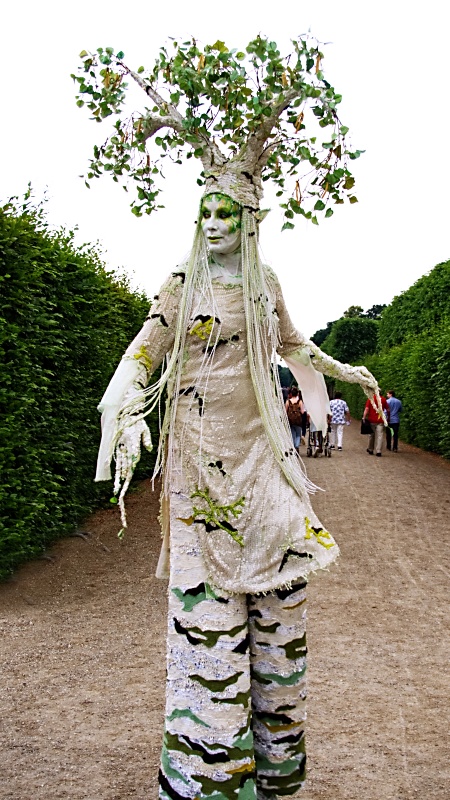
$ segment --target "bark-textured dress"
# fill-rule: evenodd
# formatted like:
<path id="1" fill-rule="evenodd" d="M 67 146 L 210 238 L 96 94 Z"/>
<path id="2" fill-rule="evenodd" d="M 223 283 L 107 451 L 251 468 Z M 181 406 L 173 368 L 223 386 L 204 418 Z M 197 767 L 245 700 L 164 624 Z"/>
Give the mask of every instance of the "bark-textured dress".
<path id="1" fill-rule="evenodd" d="M 291 795 L 298 789 L 304 779 L 305 759 L 304 745 L 306 644 L 305 639 L 305 579 L 309 572 L 328 566 L 338 556 L 337 544 L 316 518 L 307 498 L 302 499 L 289 484 L 274 457 L 260 415 L 250 373 L 242 286 L 213 282 L 214 307 L 200 292 L 195 295 L 188 326 L 175 418 L 170 440 L 170 525 L 168 675 L 166 720 L 160 777 L 160 798 L 182 799 L 246 800 Z M 184 275 L 175 272 L 163 286 L 148 319 L 126 354 L 154 370 L 172 346 Z M 290 322 L 276 277 L 266 269 L 267 286 L 279 324 L 280 355 L 287 356 L 306 343 Z M 163 572 L 168 543 L 167 534 L 159 569 Z M 285 458 L 298 458 L 293 446 L 286 450 Z"/>

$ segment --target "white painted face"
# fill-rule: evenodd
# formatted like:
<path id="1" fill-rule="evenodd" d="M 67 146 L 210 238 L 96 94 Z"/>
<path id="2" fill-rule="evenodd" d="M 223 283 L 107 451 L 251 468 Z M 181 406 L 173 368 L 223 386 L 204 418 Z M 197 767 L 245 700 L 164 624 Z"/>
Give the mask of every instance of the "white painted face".
<path id="1" fill-rule="evenodd" d="M 217 193 L 208 195 L 203 199 L 201 207 L 201 225 L 207 241 L 209 249 L 212 253 L 223 254 L 232 253 L 239 249 L 241 238 L 241 206 L 226 195 Z"/>

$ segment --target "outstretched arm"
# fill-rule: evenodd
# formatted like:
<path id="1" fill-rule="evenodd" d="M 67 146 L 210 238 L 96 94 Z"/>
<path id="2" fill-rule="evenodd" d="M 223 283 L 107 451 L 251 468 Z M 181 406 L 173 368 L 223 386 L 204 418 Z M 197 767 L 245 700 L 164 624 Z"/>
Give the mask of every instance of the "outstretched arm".
<path id="1" fill-rule="evenodd" d="M 306 345 L 311 355 L 311 362 L 316 370 L 331 377 L 350 383 L 358 383 L 361 387 L 369 399 L 370 399 L 379 392 L 377 381 L 367 368 L 363 366 L 354 366 L 337 361 L 323 351 L 313 342 L 309 340 Z"/>
<path id="2" fill-rule="evenodd" d="M 354 366 L 337 361 L 323 351 L 311 341 L 307 340 L 302 346 L 285 358 L 288 367 L 293 362 L 299 364 L 305 364 L 307 358 L 309 358 L 312 366 L 316 371 L 333 378 L 347 382 L 359 384 L 370 401 L 381 417 L 386 426 L 387 422 L 382 406 L 378 384 L 371 372 L 365 366 Z"/>
<path id="3" fill-rule="evenodd" d="M 355 366 L 341 363 L 322 351 L 315 343 L 308 339 L 296 329 L 291 320 L 277 279 L 270 270 L 269 279 L 273 284 L 276 296 L 276 309 L 280 322 L 280 331 L 281 345 L 278 351 L 299 382 L 300 387 L 305 395 L 304 387 L 308 387 L 307 391 L 311 391 L 311 401 L 306 395 L 305 402 L 309 414 L 314 402 L 314 393 L 319 399 L 318 407 L 322 418 L 326 412 L 325 403 L 324 387 L 314 382 L 311 367 L 317 372 L 346 382 L 359 384 L 386 424 L 386 418 L 383 411 L 377 382 L 373 375 L 363 366 Z M 323 419 L 317 423 L 313 415 L 313 420 L 318 428 L 322 429 L 324 423 Z"/>

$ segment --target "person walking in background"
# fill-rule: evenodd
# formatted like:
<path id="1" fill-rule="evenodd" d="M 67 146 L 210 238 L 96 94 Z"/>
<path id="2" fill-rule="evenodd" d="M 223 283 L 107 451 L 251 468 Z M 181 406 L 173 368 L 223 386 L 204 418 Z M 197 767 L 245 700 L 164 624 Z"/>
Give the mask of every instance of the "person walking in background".
<path id="1" fill-rule="evenodd" d="M 294 446 L 298 453 L 301 442 L 302 430 L 302 417 L 304 410 L 304 408 L 300 392 L 296 386 L 291 386 L 290 395 L 286 401 L 285 406 L 291 430 Z"/>
<path id="2" fill-rule="evenodd" d="M 402 411 L 402 402 L 395 396 L 395 392 L 390 389 L 387 393 L 387 401 L 389 408 L 389 425 L 386 430 L 386 444 L 387 450 L 391 450 L 391 442 L 393 452 L 398 452 L 398 442 L 400 418 L 400 414 Z M 390 433 L 392 428 L 393 435 Z"/>
<path id="3" fill-rule="evenodd" d="M 335 448 L 337 438 L 337 449 L 341 451 L 343 443 L 343 436 L 344 424 L 350 422 L 350 413 L 347 404 L 342 398 L 342 393 L 338 391 L 335 394 L 335 398 L 330 401 L 331 419 L 330 446 L 334 450 Z"/>
<path id="4" fill-rule="evenodd" d="M 363 414 L 363 420 L 368 422 L 371 426 L 372 432 L 370 435 L 367 451 L 371 456 L 376 450 L 376 456 L 381 457 L 382 453 L 384 422 L 380 413 L 374 408 L 370 399 L 367 399 Z M 381 395 L 381 406 L 388 422 L 389 420 L 389 406 L 385 397 Z"/>
<path id="5" fill-rule="evenodd" d="M 303 410 L 301 428 L 301 442 L 302 444 L 306 444 L 306 432 L 308 424 L 308 416 L 306 408 L 304 402 L 303 405 Z"/>

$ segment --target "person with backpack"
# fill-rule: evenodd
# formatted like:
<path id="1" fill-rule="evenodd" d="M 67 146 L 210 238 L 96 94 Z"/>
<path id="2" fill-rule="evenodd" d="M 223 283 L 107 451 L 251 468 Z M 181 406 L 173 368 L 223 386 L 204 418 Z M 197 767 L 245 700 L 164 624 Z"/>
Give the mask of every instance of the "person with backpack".
<path id="1" fill-rule="evenodd" d="M 299 448 L 301 443 L 302 431 L 302 420 L 304 412 L 304 407 L 301 394 L 296 386 L 291 386 L 290 395 L 287 400 L 285 405 L 292 436 L 295 449 L 299 452 Z"/>

